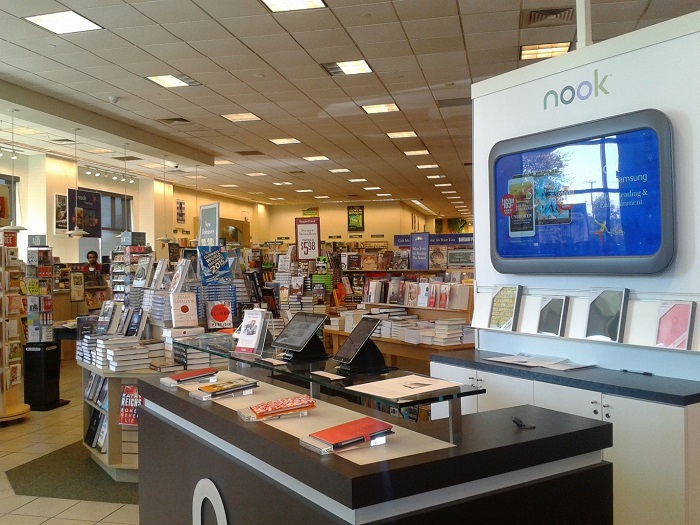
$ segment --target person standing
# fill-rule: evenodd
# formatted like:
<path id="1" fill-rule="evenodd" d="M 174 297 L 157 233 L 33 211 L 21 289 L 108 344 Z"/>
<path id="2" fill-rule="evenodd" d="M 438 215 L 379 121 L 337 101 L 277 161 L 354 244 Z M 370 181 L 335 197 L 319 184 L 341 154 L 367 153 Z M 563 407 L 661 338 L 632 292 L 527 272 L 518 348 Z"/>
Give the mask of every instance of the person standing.
<path id="1" fill-rule="evenodd" d="M 94 271 L 101 272 L 102 265 L 98 261 L 98 255 L 96 251 L 92 250 L 87 252 L 87 258 L 88 262 L 82 267 L 82 271 Z"/>

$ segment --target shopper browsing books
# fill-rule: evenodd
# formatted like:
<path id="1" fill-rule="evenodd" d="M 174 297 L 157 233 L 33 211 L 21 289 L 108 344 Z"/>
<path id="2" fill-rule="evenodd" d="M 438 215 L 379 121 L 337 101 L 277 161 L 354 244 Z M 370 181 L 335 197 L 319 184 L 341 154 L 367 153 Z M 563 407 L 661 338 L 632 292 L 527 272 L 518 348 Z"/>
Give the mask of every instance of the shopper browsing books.
<path id="1" fill-rule="evenodd" d="M 82 271 L 94 271 L 101 272 L 102 266 L 98 261 L 98 255 L 96 251 L 92 250 L 87 252 L 87 258 L 88 262 L 82 267 Z"/>

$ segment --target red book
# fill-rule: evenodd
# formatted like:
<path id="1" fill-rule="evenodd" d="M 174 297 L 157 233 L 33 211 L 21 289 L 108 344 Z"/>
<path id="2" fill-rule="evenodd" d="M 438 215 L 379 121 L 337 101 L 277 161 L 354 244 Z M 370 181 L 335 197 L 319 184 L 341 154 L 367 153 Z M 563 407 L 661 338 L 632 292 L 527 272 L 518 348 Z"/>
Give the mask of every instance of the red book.
<path id="1" fill-rule="evenodd" d="M 368 442 L 377 437 L 391 433 L 392 425 L 382 421 L 369 417 L 359 419 L 324 429 L 310 434 L 310 436 L 338 449 L 352 445 L 356 445 Z"/>
<path id="2" fill-rule="evenodd" d="M 169 375 L 168 378 L 178 383 L 183 382 L 190 380 L 202 378 L 211 376 L 216 374 L 218 372 L 217 368 L 209 367 L 207 368 L 197 369 L 193 370 L 189 370 Z"/>

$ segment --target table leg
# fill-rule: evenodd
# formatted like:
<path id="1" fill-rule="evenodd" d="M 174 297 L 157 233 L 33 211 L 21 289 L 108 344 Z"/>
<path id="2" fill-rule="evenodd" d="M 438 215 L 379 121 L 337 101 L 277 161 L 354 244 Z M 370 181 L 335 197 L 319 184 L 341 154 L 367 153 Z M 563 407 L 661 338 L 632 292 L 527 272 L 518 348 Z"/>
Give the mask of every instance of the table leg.
<path id="1" fill-rule="evenodd" d="M 460 444 L 462 440 L 461 415 L 461 402 L 460 398 L 455 398 L 448 401 L 449 411 L 449 441 L 453 444 Z"/>

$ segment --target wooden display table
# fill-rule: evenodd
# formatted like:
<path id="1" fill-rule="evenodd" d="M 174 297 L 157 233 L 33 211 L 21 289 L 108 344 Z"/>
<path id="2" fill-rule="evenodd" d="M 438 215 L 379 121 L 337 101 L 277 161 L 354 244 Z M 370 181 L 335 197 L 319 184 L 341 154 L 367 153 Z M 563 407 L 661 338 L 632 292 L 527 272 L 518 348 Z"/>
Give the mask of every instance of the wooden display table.
<path id="1" fill-rule="evenodd" d="M 429 374 L 430 355 L 437 353 L 474 349 L 474 343 L 469 343 L 446 346 L 408 343 L 396 339 L 372 337 L 373 341 L 385 357 L 387 365 L 393 366 L 419 373 Z M 324 328 L 324 339 L 329 338 L 333 346 L 325 350 L 332 350 L 332 354 L 336 353 L 350 334 L 344 331 Z"/>

